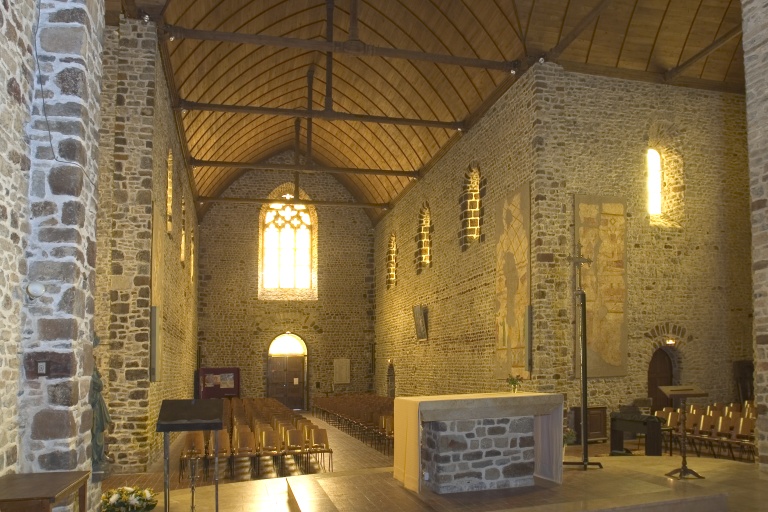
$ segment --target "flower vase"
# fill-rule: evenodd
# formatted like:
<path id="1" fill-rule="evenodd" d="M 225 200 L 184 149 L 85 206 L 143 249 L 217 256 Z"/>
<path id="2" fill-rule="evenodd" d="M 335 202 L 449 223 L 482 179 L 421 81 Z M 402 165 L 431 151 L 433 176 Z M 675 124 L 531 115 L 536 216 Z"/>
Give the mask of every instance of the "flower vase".
<path id="1" fill-rule="evenodd" d="M 516 385 L 514 385 L 510 388 L 512 389 L 512 393 L 517 393 L 518 389 L 518 386 Z"/>

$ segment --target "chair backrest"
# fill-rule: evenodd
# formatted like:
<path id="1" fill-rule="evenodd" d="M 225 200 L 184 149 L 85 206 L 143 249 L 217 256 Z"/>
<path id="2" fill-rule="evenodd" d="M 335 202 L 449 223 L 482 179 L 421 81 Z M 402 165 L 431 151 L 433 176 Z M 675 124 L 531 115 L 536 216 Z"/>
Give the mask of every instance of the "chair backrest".
<path id="1" fill-rule="evenodd" d="M 205 453 L 205 440 L 203 431 L 191 431 L 186 433 L 184 444 L 184 454 L 190 455 L 194 454 L 201 455 Z"/>
<path id="2" fill-rule="evenodd" d="M 747 438 L 754 434 L 755 427 L 756 423 L 756 419 L 752 417 L 743 417 L 739 419 L 737 435 L 740 437 Z"/>
<path id="3" fill-rule="evenodd" d="M 325 449 L 329 448 L 328 438 L 326 429 L 319 428 L 311 430 L 312 442 L 312 447 Z"/>
<path id="4" fill-rule="evenodd" d="M 273 430 L 265 429 L 261 431 L 261 449 L 267 451 L 281 451 L 281 444 L 280 440 L 279 433 Z"/>
<path id="5" fill-rule="evenodd" d="M 717 427 L 717 434 L 720 436 L 726 436 L 731 437 L 734 425 L 734 419 L 727 415 L 723 415 L 718 418 Z"/>
<path id="6" fill-rule="evenodd" d="M 287 431 L 286 436 L 285 443 L 286 449 L 291 450 L 304 449 L 304 441 L 302 432 L 297 429 L 291 429 Z"/>
<path id="7" fill-rule="evenodd" d="M 235 437 L 233 440 L 233 447 L 237 453 L 252 452 L 255 450 L 255 446 L 254 437 L 248 425 L 239 425 L 235 427 Z"/>
<path id="8" fill-rule="evenodd" d="M 218 456 L 227 456 L 231 453 L 230 438 L 228 431 L 224 429 L 216 431 L 211 431 L 211 438 L 209 442 L 208 450 L 209 456 L 214 456 L 216 446 L 214 436 L 218 435 Z"/>

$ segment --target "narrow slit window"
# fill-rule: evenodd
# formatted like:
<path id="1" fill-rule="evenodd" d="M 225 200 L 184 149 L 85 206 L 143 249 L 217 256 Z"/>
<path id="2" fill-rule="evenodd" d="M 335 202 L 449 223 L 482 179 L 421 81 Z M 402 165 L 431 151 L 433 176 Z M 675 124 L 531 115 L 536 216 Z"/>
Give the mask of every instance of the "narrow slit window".
<path id="1" fill-rule="evenodd" d="M 661 158 L 659 152 L 654 149 L 648 149 L 647 154 L 647 181 L 648 203 L 648 213 L 651 215 L 662 215 L 662 186 L 663 182 L 662 173 Z"/>

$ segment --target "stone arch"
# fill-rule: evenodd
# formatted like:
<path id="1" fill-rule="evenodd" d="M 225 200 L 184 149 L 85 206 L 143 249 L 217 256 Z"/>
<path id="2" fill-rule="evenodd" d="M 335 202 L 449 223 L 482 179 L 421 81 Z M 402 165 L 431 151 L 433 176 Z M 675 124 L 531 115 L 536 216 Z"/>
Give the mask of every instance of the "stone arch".
<path id="1" fill-rule="evenodd" d="M 686 327 L 667 322 L 655 326 L 644 333 L 642 336 L 650 342 L 646 345 L 646 353 L 643 355 L 646 369 L 652 357 L 656 350 L 662 349 L 669 355 L 672 362 L 673 372 L 673 380 L 675 385 L 680 384 L 680 378 L 683 365 L 682 353 L 687 344 L 693 340 L 693 336 L 687 333 Z M 669 343 L 668 340 L 674 340 L 674 343 Z"/>

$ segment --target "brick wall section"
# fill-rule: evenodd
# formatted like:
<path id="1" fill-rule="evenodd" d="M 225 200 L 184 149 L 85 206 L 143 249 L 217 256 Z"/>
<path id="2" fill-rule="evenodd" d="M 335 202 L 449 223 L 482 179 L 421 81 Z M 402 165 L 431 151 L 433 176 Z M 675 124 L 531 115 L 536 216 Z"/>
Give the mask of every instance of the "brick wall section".
<path id="1" fill-rule="evenodd" d="M 21 471 L 30 472 L 90 469 L 90 432 L 93 415 L 87 398 L 93 365 L 92 346 L 96 252 L 95 246 L 100 82 L 101 76 L 101 41 L 104 14 L 102 2 L 92 1 L 74 4 L 62 0 L 42 4 L 36 43 L 42 92 L 37 88 L 27 132 L 30 140 L 31 170 L 29 191 L 30 209 L 30 235 L 28 249 L 28 279 L 45 284 L 45 295 L 28 305 L 22 347 L 25 379 L 20 403 Z M 39 378 L 35 362 L 49 360 L 49 376 Z M 91 504 L 98 493 L 98 484 L 91 487 Z"/>
<path id="2" fill-rule="evenodd" d="M 754 326 L 755 390 L 758 413 L 757 434 L 761 471 L 768 471 L 768 236 L 768 190 L 765 185 L 768 172 L 768 35 L 765 28 L 768 23 L 768 4 L 763 0 L 742 0 L 744 63 L 745 67 L 747 114 L 749 138 L 750 187 L 752 206 L 752 259 L 754 310 Z"/>
<path id="3" fill-rule="evenodd" d="M 0 62 L 0 85 L 3 91 L 0 95 L 0 195 L 0 382 L 0 403 L 3 411 L 0 417 L 0 475 L 18 471 L 19 449 L 19 410 L 17 401 L 20 377 L 19 353 L 21 341 L 26 263 L 24 253 L 29 229 L 28 218 L 28 182 L 31 164 L 28 144 L 24 136 L 31 109 L 34 65 L 31 45 L 33 28 L 36 17 L 34 2 L 29 0 L 0 4 Z"/>
<path id="4" fill-rule="evenodd" d="M 99 226 L 99 278 L 109 295 L 99 297 L 96 324 L 104 344 L 98 351 L 107 381 L 107 401 L 114 423 L 111 435 L 105 441 L 116 460 L 112 472 L 144 472 L 148 464 L 162 458 L 162 437 L 154 432 L 161 401 L 172 398 L 193 398 L 193 375 L 196 359 L 196 290 L 188 267 L 180 262 L 181 200 L 191 204 L 191 191 L 175 127 L 153 24 L 123 19 L 118 29 L 110 29 L 105 38 L 105 101 L 102 139 L 104 181 L 113 185 L 104 189 L 100 201 L 105 216 Z M 176 189 L 173 200 L 173 231 L 166 233 L 163 213 L 161 252 L 162 282 L 151 284 L 152 202 L 165 213 L 167 158 L 169 148 L 173 151 Z M 163 343 L 163 372 L 156 382 L 150 382 L 150 305 L 152 285 L 162 286 L 162 330 L 157 334 Z M 186 208 L 187 241 L 197 228 L 194 209 Z"/>
<path id="5" fill-rule="evenodd" d="M 627 377 L 590 380 L 591 404 L 612 407 L 646 395 L 647 368 L 655 345 L 645 334 L 666 321 L 685 328 L 690 337 L 679 344 L 682 382 L 701 385 L 710 392 L 710 400 L 727 401 L 737 399 L 729 361 L 750 358 L 750 300 L 748 198 L 744 104 L 742 96 L 567 73 L 554 64 L 537 65 L 524 75 L 391 211 L 376 227 L 377 350 L 376 390 L 383 394 L 386 389 L 386 360 L 394 360 L 398 395 L 495 391 L 507 388 L 502 380 L 494 380 L 490 371 L 495 354 L 494 293 L 495 243 L 486 240 L 461 251 L 454 234 L 460 229 L 457 203 L 467 166 L 476 161 L 487 182 L 483 204 L 485 233 L 495 233 L 497 205 L 506 193 L 531 180 L 532 301 L 534 318 L 534 382 L 525 381 L 522 388 L 566 393 L 568 406 L 579 404 L 579 383 L 572 358 L 575 342 L 573 286 L 573 270 L 566 258 L 573 253 L 573 193 L 586 193 L 625 197 L 628 210 L 627 256 L 629 273 L 627 296 L 629 366 Z M 685 168 L 685 226 L 676 230 L 651 225 L 645 210 L 645 159 L 650 127 L 657 119 L 670 119 L 678 129 Z M 407 266 L 400 268 L 397 288 L 385 289 L 386 244 L 390 233 L 408 233 L 423 203 L 430 202 L 434 230 L 432 242 L 435 263 L 419 275 Z M 425 304 L 429 311 L 429 341 L 416 343 L 410 309 L 413 304 Z M 417 250 L 415 244 L 401 247 L 406 253 Z"/>
<path id="6" fill-rule="evenodd" d="M 199 225 L 199 338 L 202 343 L 204 366 L 221 367 L 237 366 L 241 368 L 241 396 L 265 397 L 267 351 L 270 343 L 277 335 L 290 331 L 306 341 L 308 353 L 308 378 L 311 402 L 316 393 L 330 392 L 332 388 L 334 358 L 350 358 L 351 384 L 337 387 L 335 391 L 367 391 L 372 384 L 371 365 L 373 333 L 373 306 L 372 289 L 373 273 L 371 224 L 363 209 L 317 206 L 318 251 L 318 299 L 303 301 L 258 300 L 259 204 L 218 203 L 207 212 Z M 271 172 L 262 174 L 246 173 L 230 186 L 224 196 L 265 198 L 280 185 L 294 182 L 292 173 Z M 324 175 L 301 175 L 300 187 L 311 199 L 352 201 L 350 195 L 333 177 Z M 277 161 L 292 162 L 292 155 L 284 155 Z M 379 275 L 385 279 L 383 267 Z"/>
<path id="7" fill-rule="evenodd" d="M 427 422 L 423 424 L 421 470 L 430 476 L 424 483 L 426 487 L 439 494 L 530 486 L 534 485 L 534 416 L 521 417 Z"/>

